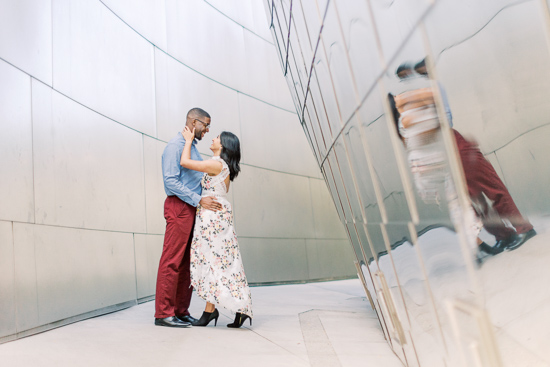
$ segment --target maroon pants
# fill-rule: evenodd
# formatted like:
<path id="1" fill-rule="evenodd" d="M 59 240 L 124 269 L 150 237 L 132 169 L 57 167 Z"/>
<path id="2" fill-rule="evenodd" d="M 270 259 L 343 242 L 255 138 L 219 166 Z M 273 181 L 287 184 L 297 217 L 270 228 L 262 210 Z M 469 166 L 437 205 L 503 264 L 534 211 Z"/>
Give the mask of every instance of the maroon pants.
<path id="1" fill-rule="evenodd" d="M 527 220 L 523 218 L 506 187 L 499 177 L 490 162 L 484 157 L 477 144 L 468 141 L 459 133 L 453 129 L 463 167 L 469 194 L 473 202 L 479 207 L 481 212 L 479 214 L 483 222 L 485 229 L 494 236 L 498 240 L 504 239 L 516 233 L 524 233 L 534 228 Z M 490 199 L 493 202 L 492 207 L 497 215 L 490 216 L 490 208 L 486 198 Z M 505 225 L 502 219 L 507 219 L 515 228 L 515 230 Z"/>
<path id="2" fill-rule="evenodd" d="M 196 211 L 196 208 L 184 202 L 175 196 L 168 196 L 165 201 L 164 208 L 164 215 L 167 223 L 162 254 L 160 260 L 157 278 L 155 306 L 155 318 L 164 318 L 179 315 L 189 315 L 188 307 L 190 303 L 192 292 L 190 281 L 190 250 Z"/>

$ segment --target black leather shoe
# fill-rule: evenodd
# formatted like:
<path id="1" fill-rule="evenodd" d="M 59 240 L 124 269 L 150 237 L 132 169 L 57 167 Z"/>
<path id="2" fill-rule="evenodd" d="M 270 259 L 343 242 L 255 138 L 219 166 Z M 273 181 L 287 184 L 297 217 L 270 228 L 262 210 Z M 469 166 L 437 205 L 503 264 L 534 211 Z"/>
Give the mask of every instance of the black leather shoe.
<path id="1" fill-rule="evenodd" d="M 507 250 L 509 244 L 513 242 L 517 239 L 517 234 L 514 234 L 504 239 L 500 240 L 499 239 L 493 247 L 493 249 L 494 249 L 501 252 L 505 250 Z"/>
<path id="2" fill-rule="evenodd" d="M 190 315 L 184 315 L 180 316 L 176 316 L 179 320 L 192 324 L 192 325 L 198 321 L 198 320 Z"/>
<path id="3" fill-rule="evenodd" d="M 487 243 L 483 242 L 482 243 L 478 245 L 478 249 L 483 252 L 489 255 L 496 255 L 502 252 L 504 250 L 499 247 L 494 246 L 494 247 L 489 246 Z"/>
<path id="4" fill-rule="evenodd" d="M 518 248 L 526 242 L 537 234 L 535 230 L 531 229 L 530 231 L 521 234 L 517 234 L 515 239 L 507 245 L 507 250 L 514 250 Z"/>
<path id="5" fill-rule="evenodd" d="M 172 317 L 162 318 L 155 318 L 155 325 L 160 326 L 185 328 L 193 326 L 190 323 L 179 320 L 177 317 L 173 316 Z"/>

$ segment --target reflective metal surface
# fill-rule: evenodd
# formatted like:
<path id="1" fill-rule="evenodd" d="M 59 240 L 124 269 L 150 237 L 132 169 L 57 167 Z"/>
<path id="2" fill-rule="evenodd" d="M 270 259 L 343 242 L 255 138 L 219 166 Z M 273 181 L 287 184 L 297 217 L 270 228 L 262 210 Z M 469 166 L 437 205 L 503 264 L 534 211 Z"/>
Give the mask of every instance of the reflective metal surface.
<path id="1" fill-rule="evenodd" d="M 370 0 L 362 2 L 292 0 L 265 0 L 265 4 L 282 71 L 287 80 L 298 116 L 324 177 L 362 273 L 389 344 L 407 366 L 550 366 L 549 340 L 550 308 L 548 255 L 550 200 L 547 187 L 550 180 L 548 141 L 550 57 L 549 51 L 550 15 L 547 1 L 396 1 Z"/>

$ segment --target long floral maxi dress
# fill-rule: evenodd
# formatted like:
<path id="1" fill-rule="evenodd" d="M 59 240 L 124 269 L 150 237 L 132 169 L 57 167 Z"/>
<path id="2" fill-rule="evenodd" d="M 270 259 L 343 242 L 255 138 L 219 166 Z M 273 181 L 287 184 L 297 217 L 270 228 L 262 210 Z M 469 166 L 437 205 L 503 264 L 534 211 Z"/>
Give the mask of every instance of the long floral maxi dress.
<path id="1" fill-rule="evenodd" d="M 222 163 L 223 167 L 219 175 L 213 176 L 205 174 L 201 182 L 202 188 L 202 197 L 214 196 L 224 207 L 219 211 L 206 210 L 199 205 L 197 209 L 193 240 L 191 246 L 191 283 L 198 295 L 206 301 L 223 307 L 235 313 L 239 312 L 252 317 L 251 297 L 242 262 L 234 226 L 232 207 L 226 196 L 227 192 L 225 180 L 229 173 L 229 169 L 225 161 L 216 155 L 213 159 Z"/>

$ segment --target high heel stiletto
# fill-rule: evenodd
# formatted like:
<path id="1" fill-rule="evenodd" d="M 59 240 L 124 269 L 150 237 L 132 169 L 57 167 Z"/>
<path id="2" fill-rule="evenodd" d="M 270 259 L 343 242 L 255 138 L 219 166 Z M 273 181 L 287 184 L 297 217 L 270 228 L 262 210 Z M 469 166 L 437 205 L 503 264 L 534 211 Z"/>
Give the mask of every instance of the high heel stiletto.
<path id="1" fill-rule="evenodd" d="M 252 322 L 252 318 L 249 316 L 245 314 L 240 313 L 236 313 L 234 322 L 230 324 L 227 325 L 227 327 L 232 328 L 240 328 L 246 320 L 247 319 L 249 319 L 250 325 L 251 327 Z"/>
<path id="2" fill-rule="evenodd" d="M 204 311 L 201 317 L 197 322 L 192 325 L 195 326 L 207 326 L 213 319 L 215 323 L 215 327 L 217 325 L 217 321 L 219 317 L 219 313 L 217 309 L 210 313 L 205 311 Z"/>

